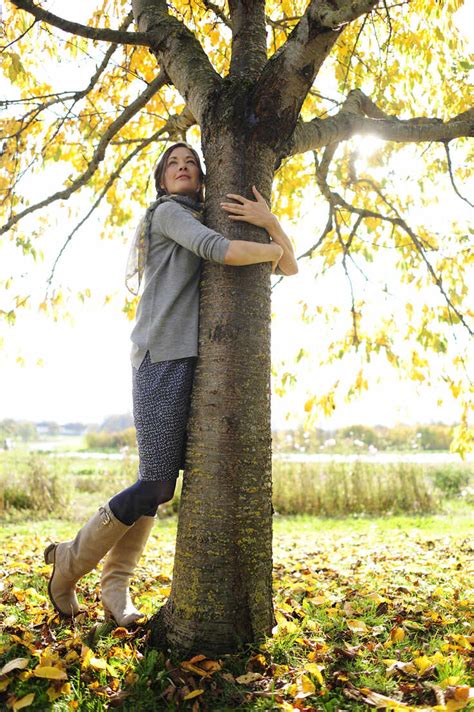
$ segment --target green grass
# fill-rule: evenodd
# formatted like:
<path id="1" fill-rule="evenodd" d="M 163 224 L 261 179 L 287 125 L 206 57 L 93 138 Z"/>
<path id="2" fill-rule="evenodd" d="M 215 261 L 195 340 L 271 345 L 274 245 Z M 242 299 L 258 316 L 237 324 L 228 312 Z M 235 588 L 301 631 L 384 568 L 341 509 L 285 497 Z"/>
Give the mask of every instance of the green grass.
<path id="1" fill-rule="evenodd" d="M 93 572 L 81 581 L 82 597 L 90 612 L 73 627 L 56 622 L 46 598 L 48 569 L 41 559 L 46 542 L 72 536 L 78 527 L 74 521 L 48 520 L 6 524 L 0 531 L 0 541 L 5 557 L 5 578 L 0 600 L 0 614 L 4 623 L 0 644 L 1 665 L 15 658 L 28 658 L 28 668 L 10 673 L 0 706 L 34 692 L 31 710 L 105 710 L 114 705 L 131 712 L 154 710 L 192 710 L 192 702 L 201 701 L 200 710 L 290 710 L 305 678 L 311 693 L 298 700 L 308 709 L 336 711 L 368 710 L 367 690 L 409 703 L 413 709 L 435 705 L 432 685 L 456 688 L 471 683 L 468 636 L 472 628 L 472 606 L 468 598 L 471 523 L 466 519 L 445 517 L 347 518 L 274 517 L 274 602 L 278 625 L 272 637 L 237 654 L 221 657 L 220 668 L 207 678 L 184 670 L 179 660 L 147 647 L 143 628 L 126 637 L 118 637 L 109 624 L 103 624 L 98 595 L 98 572 Z M 171 572 L 177 519 L 170 517 L 158 520 L 133 587 L 139 604 L 151 613 L 164 602 Z M 434 658 L 427 672 L 387 673 L 394 660 L 407 664 L 424 656 Z M 39 663 L 63 667 L 68 681 L 39 679 L 31 673 Z M 88 647 L 95 658 L 108 664 L 106 670 L 83 663 Z M 260 674 L 253 682 L 238 683 L 236 677 L 251 672 Z M 194 688 L 203 689 L 203 694 L 186 702 L 182 698 Z M 312 670 L 311 665 L 320 666 L 322 684 Z M 351 628 L 354 623 L 365 624 L 365 629 Z"/>
<path id="2" fill-rule="evenodd" d="M 470 511 L 474 503 L 471 468 L 467 465 L 416 465 L 403 463 L 387 465 L 372 463 L 289 463 L 275 460 L 273 467 L 273 504 L 278 515 L 318 515 L 336 518 L 351 515 L 356 517 L 409 514 L 413 516 L 431 514 L 447 514 L 463 516 Z M 46 515 L 67 518 L 78 522 L 89 516 L 98 505 L 97 492 L 105 499 L 134 482 L 137 476 L 137 459 L 130 455 L 119 460 L 105 460 L 94 458 L 65 457 L 14 450 L 0 455 L 0 521 L 22 521 L 28 512 L 29 520 L 42 519 Z M 174 500 L 160 509 L 163 516 L 178 511 L 182 478 L 179 478 Z"/>

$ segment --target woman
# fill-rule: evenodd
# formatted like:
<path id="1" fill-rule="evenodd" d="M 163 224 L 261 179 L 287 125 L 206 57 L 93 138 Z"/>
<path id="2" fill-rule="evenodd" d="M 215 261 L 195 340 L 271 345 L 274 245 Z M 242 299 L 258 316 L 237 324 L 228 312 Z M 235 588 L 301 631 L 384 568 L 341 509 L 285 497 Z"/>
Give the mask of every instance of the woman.
<path id="1" fill-rule="evenodd" d="M 186 430 L 194 371 L 198 353 L 199 282 L 202 259 L 235 266 L 269 262 L 281 274 L 295 274 L 297 267 L 291 244 L 255 186 L 256 202 L 231 194 L 239 203 L 220 203 L 231 219 L 242 220 L 267 228 L 274 241 L 264 244 L 248 241 L 231 241 L 202 224 L 205 177 L 196 151 L 183 141 L 169 147 L 160 159 L 154 173 L 157 197 L 140 222 L 134 238 L 127 268 L 127 286 L 136 294 L 144 275 L 144 288 L 137 312 L 137 321 L 132 333 L 132 354 L 133 402 L 139 457 L 138 480 L 104 504 L 80 530 L 72 541 L 49 544 L 44 553 L 46 563 L 54 565 L 47 591 L 55 609 L 62 617 L 75 617 L 80 611 L 74 587 L 81 576 L 92 570 L 107 553 L 101 577 L 102 602 L 106 616 L 121 626 L 128 626 L 142 617 L 131 601 L 128 585 L 153 526 L 158 505 L 172 499 L 179 471 L 184 465 Z"/>

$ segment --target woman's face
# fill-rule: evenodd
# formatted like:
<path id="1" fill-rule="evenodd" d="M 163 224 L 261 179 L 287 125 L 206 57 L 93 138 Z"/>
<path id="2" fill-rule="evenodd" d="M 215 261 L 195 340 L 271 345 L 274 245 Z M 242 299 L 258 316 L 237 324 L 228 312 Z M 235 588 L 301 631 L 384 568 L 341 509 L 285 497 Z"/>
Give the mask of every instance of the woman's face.
<path id="1" fill-rule="evenodd" d="M 200 186 L 200 181 L 199 177 L 200 171 L 196 159 L 191 151 L 183 146 L 179 146 L 172 151 L 168 157 L 167 164 L 160 185 L 168 193 L 176 193 L 193 197 L 199 192 Z"/>

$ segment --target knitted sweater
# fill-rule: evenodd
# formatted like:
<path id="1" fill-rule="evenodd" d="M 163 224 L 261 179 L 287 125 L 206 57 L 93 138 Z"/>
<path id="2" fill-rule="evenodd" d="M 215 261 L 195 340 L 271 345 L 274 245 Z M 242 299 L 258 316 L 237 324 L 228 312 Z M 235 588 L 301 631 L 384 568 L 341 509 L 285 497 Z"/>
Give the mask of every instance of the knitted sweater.
<path id="1" fill-rule="evenodd" d="M 201 223 L 185 205 L 172 201 L 168 201 L 161 204 L 154 210 L 151 223 L 149 252 L 144 275 L 144 290 L 138 306 L 136 324 L 131 334 L 132 346 L 131 360 L 134 367 L 138 369 L 149 349 L 152 362 L 169 360 L 198 355 L 199 285 L 202 261 L 204 259 L 223 264 L 230 240 Z"/>

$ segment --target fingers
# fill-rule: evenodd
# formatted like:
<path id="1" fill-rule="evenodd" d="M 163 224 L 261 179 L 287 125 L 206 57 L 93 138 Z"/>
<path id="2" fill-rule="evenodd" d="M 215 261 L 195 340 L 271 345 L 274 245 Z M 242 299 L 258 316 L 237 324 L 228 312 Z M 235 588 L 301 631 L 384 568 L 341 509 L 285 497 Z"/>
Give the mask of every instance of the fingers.
<path id="1" fill-rule="evenodd" d="M 244 206 L 235 204 L 221 203 L 220 205 L 223 209 L 227 211 L 231 210 L 235 212 L 237 212 L 240 208 L 241 212 L 242 210 L 246 211 L 245 210 Z"/>
<path id="2" fill-rule="evenodd" d="M 258 200 L 264 200 L 262 195 L 261 194 L 257 189 L 255 185 L 252 185 L 252 189 L 256 195 Z"/>
<path id="3" fill-rule="evenodd" d="M 228 193 L 230 194 L 226 194 L 226 197 L 230 197 L 236 199 L 237 199 L 245 203 L 246 201 L 249 202 L 247 199 L 237 194 L 232 194 Z"/>

